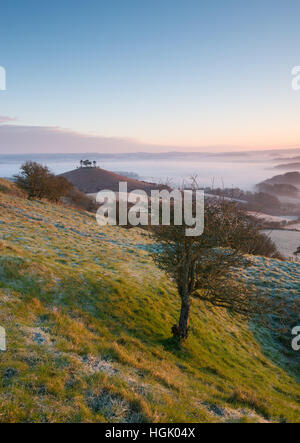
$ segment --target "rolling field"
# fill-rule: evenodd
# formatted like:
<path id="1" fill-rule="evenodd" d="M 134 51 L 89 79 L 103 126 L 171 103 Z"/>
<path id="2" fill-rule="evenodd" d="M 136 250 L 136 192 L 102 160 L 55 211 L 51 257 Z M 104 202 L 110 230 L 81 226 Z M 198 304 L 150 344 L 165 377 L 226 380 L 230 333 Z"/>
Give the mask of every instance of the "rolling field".
<path id="1" fill-rule="evenodd" d="M 180 305 L 174 285 L 154 264 L 149 254 L 154 245 L 149 235 L 139 229 L 128 230 L 117 227 L 98 227 L 93 215 L 50 203 L 29 201 L 15 194 L 14 185 L 0 180 L 0 323 L 7 331 L 7 352 L 0 352 L 0 422 L 8 422 L 300 422 L 300 380 L 298 355 L 283 348 L 274 338 L 271 332 L 242 322 L 240 318 L 220 309 L 211 308 L 198 301 L 193 302 L 190 339 L 179 348 L 170 337 L 170 328 L 176 322 Z M 283 298 L 299 291 L 300 264 L 253 257 L 253 265 L 240 276 Z"/>

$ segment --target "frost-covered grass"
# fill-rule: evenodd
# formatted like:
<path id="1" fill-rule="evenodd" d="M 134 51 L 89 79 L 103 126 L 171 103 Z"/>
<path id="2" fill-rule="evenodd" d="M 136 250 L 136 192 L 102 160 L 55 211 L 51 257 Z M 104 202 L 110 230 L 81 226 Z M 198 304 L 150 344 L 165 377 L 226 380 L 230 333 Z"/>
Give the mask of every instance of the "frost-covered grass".
<path id="1" fill-rule="evenodd" d="M 300 389 L 295 372 L 291 372 L 293 356 L 289 354 L 280 359 L 280 349 L 269 333 L 243 324 L 239 318 L 219 309 L 212 309 L 195 300 L 191 320 L 191 335 L 186 344 L 179 349 L 170 338 L 170 329 L 178 317 L 179 303 L 174 286 L 154 265 L 148 252 L 152 245 L 151 239 L 139 229 L 128 230 L 116 227 L 98 227 L 93 215 L 44 202 L 33 202 L 0 190 L 0 323 L 7 331 L 7 352 L 0 354 L 0 421 L 60 422 L 135 421 L 200 422 L 237 421 L 246 422 L 283 421 L 300 422 Z M 286 295 L 297 288 L 299 265 L 254 257 L 254 263 L 246 277 L 270 288 L 276 288 Z"/>

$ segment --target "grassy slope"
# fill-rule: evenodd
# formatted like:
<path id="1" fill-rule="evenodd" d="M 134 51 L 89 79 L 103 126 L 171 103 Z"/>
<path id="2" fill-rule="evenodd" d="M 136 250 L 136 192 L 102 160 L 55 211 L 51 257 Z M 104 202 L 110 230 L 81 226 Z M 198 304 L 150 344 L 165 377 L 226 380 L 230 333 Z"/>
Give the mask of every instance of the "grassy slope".
<path id="1" fill-rule="evenodd" d="M 206 309 L 200 302 L 194 301 L 190 339 L 181 349 L 177 349 L 170 339 L 170 328 L 177 319 L 179 304 L 173 284 L 155 267 L 149 256 L 150 240 L 139 230 L 126 230 L 115 227 L 98 227 L 93 216 L 43 202 L 32 202 L 0 192 L 0 324 L 6 328 L 8 339 L 8 351 L 0 354 L 0 421 L 188 421 L 300 421 L 300 388 L 293 375 L 288 375 L 284 367 L 288 362 L 287 358 L 275 364 L 269 357 L 281 358 L 270 337 L 259 330 L 256 335 L 246 326 L 223 310 Z M 255 259 L 249 277 L 266 279 L 269 265 L 273 266 L 271 284 L 279 284 L 283 292 L 297 287 L 298 264 L 283 265 L 273 260 Z M 263 349 L 256 338 L 267 341 Z"/>

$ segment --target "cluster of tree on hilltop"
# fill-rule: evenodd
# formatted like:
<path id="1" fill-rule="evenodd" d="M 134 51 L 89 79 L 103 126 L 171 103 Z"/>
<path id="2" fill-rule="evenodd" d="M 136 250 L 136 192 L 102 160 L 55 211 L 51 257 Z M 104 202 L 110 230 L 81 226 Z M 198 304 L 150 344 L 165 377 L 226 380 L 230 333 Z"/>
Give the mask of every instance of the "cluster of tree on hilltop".
<path id="1" fill-rule="evenodd" d="M 80 167 L 97 167 L 97 163 L 94 159 L 94 161 L 91 161 L 87 159 L 85 160 L 80 160 Z"/>

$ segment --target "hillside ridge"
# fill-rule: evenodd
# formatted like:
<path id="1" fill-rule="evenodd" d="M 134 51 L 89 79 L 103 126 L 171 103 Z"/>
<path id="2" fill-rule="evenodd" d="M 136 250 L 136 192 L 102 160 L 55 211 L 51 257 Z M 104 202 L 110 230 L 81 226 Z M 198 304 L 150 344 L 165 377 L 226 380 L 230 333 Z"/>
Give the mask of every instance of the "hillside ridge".
<path id="1" fill-rule="evenodd" d="M 111 190 L 115 192 L 119 192 L 119 182 L 127 182 L 128 193 L 138 189 L 143 190 L 148 194 L 150 194 L 152 189 L 161 189 L 160 185 L 154 183 L 150 183 L 135 179 L 126 177 L 110 171 L 96 167 L 82 167 L 62 174 L 60 174 L 72 183 L 77 188 L 82 192 L 89 194 L 96 193 L 102 190 Z"/>
<path id="2" fill-rule="evenodd" d="M 0 421 L 47 422 L 300 422 L 300 392 L 298 367 L 291 353 L 285 351 L 274 341 L 270 332 L 253 326 L 249 327 L 237 316 L 232 316 L 223 309 L 207 308 L 199 301 L 193 301 L 190 339 L 179 349 L 170 338 L 170 328 L 178 315 L 179 303 L 173 283 L 154 264 L 149 253 L 154 246 L 150 236 L 138 228 L 129 230 L 111 226 L 101 227 L 96 224 L 94 215 L 45 202 L 31 201 L 14 194 L 14 185 L 1 180 L 0 188 L 0 323 L 7 331 L 7 352 L 0 354 L 0 389 L 1 411 Z M 298 291 L 299 264 L 253 256 L 253 265 L 241 276 L 285 297 Z"/>

